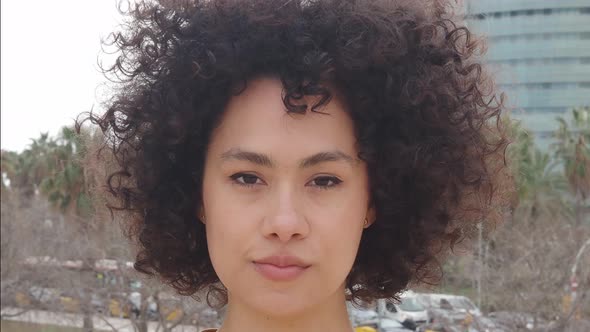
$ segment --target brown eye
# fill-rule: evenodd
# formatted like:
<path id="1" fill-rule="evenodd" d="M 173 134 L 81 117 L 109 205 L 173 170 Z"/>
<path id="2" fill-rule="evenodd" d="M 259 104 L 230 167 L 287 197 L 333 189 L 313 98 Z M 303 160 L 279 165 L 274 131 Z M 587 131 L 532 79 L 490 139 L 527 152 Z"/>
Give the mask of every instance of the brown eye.
<path id="1" fill-rule="evenodd" d="M 338 185 L 343 181 L 333 176 L 321 176 L 312 180 L 313 186 L 323 189 L 329 189 Z"/>
<path id="2" fill-rule="evenodd" d="M 258 180 L 260 180 L 258 176 L 252 174 L 242 173 L 237 173 L 229 177 L 235 182 L 235 183 L 244 186 L 253 186 L 258 184 Z"/>

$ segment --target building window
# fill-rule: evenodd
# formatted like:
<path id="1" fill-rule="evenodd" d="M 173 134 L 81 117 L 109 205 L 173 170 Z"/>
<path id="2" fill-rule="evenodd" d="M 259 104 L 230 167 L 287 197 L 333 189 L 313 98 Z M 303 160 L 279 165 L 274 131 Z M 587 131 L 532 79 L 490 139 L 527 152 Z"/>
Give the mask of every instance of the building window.
<path id="1" fill-rule="evenodd" d="M 540 131 L 535 134 L 540 138 L 552 138 L 554 134 L 550 131 Z"/>
<path id="2" fill-rule="evenodd" d="M 527 108 L 525 109 L 526 113 L 530 114 L 533 113 L 553 113 L 557 114 L 566 112 L 568 108 L 560 107 L 547 107 L 545 108 Z"/>
<path id="3" fill-rule="evenodd" d="M 555 10 L 560 14 L 574 14 L 582 11 L 584 9 L 568 8 L 563 8 Z"/>
<path id="4" fill-rule="evenodd" d="M 590 39 L 590 32 L 567 32 L 565 33 L 533 33 L 516 35 L 502 36 L 490 37 L 491 42 L 497 43 L 511 41 L 509 42 L 514 42 L 526 40 L 526 41 L 541 40 L 551 40 L 549 39 L 558 40 L 586 40 Z"/>
<path id="5" fill-rule="evenodd" d="M 526 64 L 527 65 L 539 65 L 562 64 L 569 64 L 567 65 L 576 64 L 590 64 L 590 57 L 583 57 L 579 58 L 569 57 L 562 57 L 558 58 L 534 58 L 512 59 L 494 61 L 490 61 L 490 63 L 499 64 L 505 64 L 513 66 Z"/>
<path id="6" fill-rule="evenodd" d="M 532 9 L 511 11 L 507 12 L 497 12 L 483 13 L 468 15 L 468 18 L 484 20 L 488 17 L 499 18 L 506 16 L 507 17 L 525 16 L 542 15 L 565 14 L 590 14 L 590 7 L 585 7 L 581 8 L 577 7 L 577 8 L 541 9 L 530 10 Z"/>
<path id="7" fill-rule="evenodd" d="M 569 58 L 553 58 L 552 61 L 552 63 L 557 64 L 568 64 L 575 63 L 575 59 Z"/>

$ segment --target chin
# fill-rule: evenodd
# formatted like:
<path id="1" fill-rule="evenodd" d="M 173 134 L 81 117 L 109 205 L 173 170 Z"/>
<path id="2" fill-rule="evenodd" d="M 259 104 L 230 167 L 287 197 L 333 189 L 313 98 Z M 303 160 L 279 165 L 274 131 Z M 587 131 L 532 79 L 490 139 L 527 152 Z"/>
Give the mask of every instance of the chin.
<path id="1" fill-rule="evenodd" d="M 289 293 L 280 293 L 276 293 L 258 294 L 259 295 L 252 299 L 251 304 L 256 310 L 264 313 L 270 316 L 283 318 L 296 317 L 304 313 L 312 307 L 313 307 L 313 299 L 308 297 L 304 298 L 300 295 L 296 295 Z"/>

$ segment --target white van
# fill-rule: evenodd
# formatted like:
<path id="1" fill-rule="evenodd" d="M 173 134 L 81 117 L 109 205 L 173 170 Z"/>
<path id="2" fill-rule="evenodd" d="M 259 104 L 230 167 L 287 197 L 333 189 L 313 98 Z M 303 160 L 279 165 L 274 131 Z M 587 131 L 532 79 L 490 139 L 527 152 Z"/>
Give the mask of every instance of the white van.
<path id="1" fill-rule="evenodd" d="M 365 325 L 373 325 L 377 324 L 379 320 L 379 316 L 377 312 L 369 308 L 358 307 L 349 301 L 347 301 L 347 308 L 349 315 L 350 320 L 354 328 L 355 327 Z"/>
<path id="2" fill-rule="evenodd" d="M 417 300 L 426 308 L 439 309 L 459 312 L 464 313 L 468 313 L 474 316 L 482 316 L 480 309 L 468 298 L 464 296 L 446 294 L 424 293 L 415 294 Z"/>
<path id="3" fill-rule="evenodd" d="M 415 297 L 415 293 L 411 291 L 408 291 L 401 294 L 400 298 L 401 302 L 399 304 L 391 301 L 382 299 L 378 301 L 377 306 L 378 312 L 381 317 L 393 319 L 402 322 L 409 319 L 419 325 L 429 321 L 428 313 L 426 309 Z"/>

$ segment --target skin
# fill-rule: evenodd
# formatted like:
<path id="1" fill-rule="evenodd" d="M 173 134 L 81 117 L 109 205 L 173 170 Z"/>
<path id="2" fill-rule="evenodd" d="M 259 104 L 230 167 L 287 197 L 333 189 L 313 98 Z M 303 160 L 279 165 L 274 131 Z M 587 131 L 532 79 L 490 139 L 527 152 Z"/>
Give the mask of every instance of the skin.
<path id="1" fill-rule="evenodd" d="M 326 113 L 287 114 L 281 98 L 282 88 L 279 80 L 272 78 L 259 78 L 249 82 L 246 90 L 229 101 L 220 125 L 212 134 L 205 162 L 202 208 L 210 256 L 215 270 L 228 292 L 228 310 L 220 332 L 255 331 L 352 331 L 345 305 L 344 283 L 356 257 L 363 229 L 369 225 L 373 216 L 369 203 L 369 191 L 366 165 L 358 159 L 353 123 L 337 94 L 319 111 Z M 273 255 L 293 255 L 310 266 L 294 280 L 276 281 L 265 278 L 255 267 L 254 261 Z M 331 158 L 320 158 L 323 152 L 332 153 Z M 311 106 L 314 100 L 309 98 L 306 103 Z"/>

